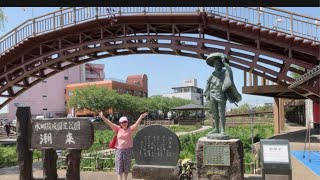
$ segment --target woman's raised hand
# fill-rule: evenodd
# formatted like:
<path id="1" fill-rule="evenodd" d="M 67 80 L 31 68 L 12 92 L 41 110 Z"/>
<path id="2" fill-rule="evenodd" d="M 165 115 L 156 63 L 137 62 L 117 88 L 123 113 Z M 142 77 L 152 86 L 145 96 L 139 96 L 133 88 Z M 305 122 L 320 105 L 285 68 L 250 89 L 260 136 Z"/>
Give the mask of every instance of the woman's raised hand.
<path id="1" fill-rule="evenodd" d="M 104 117 L 102 110 L 99 114 L 99 117 L 102 118 Z"/>
<path id="2" fill-rule="evenodd" d="M 141 113 L 140 118 L 143 118 L 147 116 L 148 114 L 148 112 L 146 112 L 142 114 Z"/>

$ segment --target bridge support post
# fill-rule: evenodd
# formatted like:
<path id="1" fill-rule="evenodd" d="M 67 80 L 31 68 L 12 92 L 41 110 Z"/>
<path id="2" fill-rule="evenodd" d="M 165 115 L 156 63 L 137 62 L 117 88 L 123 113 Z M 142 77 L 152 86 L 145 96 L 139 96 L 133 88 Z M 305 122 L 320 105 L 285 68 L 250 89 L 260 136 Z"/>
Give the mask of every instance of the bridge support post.
<path id="1" fill-rule="evenodd" d="M 284 105 L 284 100 L 283 98 L 279 98 L 279 114 L 280 126 L 280 130 L 283 131 L 284 131 L 285 127 L 285 120 L 284 116 L 285 118 Z"/>
<path id="2" fill-rule="evenodd" d="M 30 107 L 18 107 L 16 114 L 17 118 L 17 152 L 19 171 L 19 180 L 31 180 L 33 179 L 32 170 L 32 160 L 33 162 L 32 156 L 33 152 L 28 149 L 30 149 L 31 141 L 31 133 L 32 129 L 31 122 L 31 114 Z"/>
<path id="3" fill-rule="evenodd" d="M 283 130 L 284 130 L 284 106 L 283 99 L 282 99 L 278 97 L 274 97 L 274 102 L 273 106 L 274 112 L 274 134 L 280 134 L 280 131 Z"/>
<path id="4" fill-rule="evenodd" d="M 274 134 L 280 134 L 280 130 L 279 115 L 279 99 L 278 97 L 274 97 L 273 110 L 274 108 Z"/>

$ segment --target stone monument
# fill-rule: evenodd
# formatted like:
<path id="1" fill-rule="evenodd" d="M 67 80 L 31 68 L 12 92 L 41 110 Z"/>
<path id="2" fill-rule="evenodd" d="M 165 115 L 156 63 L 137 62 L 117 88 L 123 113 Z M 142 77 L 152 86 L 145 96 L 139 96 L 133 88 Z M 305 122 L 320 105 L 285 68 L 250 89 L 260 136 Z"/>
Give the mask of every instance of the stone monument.
<path id="1" fill-rule="evenodd" d="M 222 53 L 212 53 L 207 57 L 206 64 L 215 68 L 215 70 L 208 79 L 204 94 L 209 102 L 210 108 L 213 112 L 214 122 L 213 131 L 209 132 L 207 136 L 199 139 L 196 147 L 197 171 L 199 179 L 233 180 L 241 180 L 244 178 L 243 155 L 244 157 L 242 142 L 238 139 L 230 138 L 225 132 L 225 125 L 226 121 L 225 116 L 225 110 L 227 99 L 231 103 L 237 103 L 242 99 L 234 84 L 232 71 L 229 65 L 229 61 L 226 55 Z"/>
<path id="2" fill-rule="evenodd" d="M 136 179 L 155 180 L 164 180 L 162 179 L 171 180 L 177 180 L 179 173 L 179 167 L 177 164 L 179 157 L 180 149 L 180 143 L 179 139 L 175 133 L 164 127 L 159 125 L 152 125 L 144 128 L 138 132 L 133 141 L 133 150 L 134 156 L 136 163 L 133 167 L 132 173 L 132 177 Z"/>

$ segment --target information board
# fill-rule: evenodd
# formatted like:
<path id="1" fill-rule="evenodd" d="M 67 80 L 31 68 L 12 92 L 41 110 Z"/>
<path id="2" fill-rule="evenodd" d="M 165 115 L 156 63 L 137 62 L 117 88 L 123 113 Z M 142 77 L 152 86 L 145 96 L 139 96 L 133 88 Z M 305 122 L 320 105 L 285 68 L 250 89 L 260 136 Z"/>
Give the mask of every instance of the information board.
<path id="1" fill-rule="evenodd" d="M 263 150 L 264 158 L 264 162 L 267 163 L 289 163 L 288 146 L 286 145 L 264 145 Z"/>
<path id="2" fill-rule="evenodd" d="M 228 145 L 204 145 L 203 147 L 204 149 L 203 154 L 204 152 L 203 158 L 204 156 L 204 165 L 217 165 L 226 166 L 230 166 L 230 146 Z"/>

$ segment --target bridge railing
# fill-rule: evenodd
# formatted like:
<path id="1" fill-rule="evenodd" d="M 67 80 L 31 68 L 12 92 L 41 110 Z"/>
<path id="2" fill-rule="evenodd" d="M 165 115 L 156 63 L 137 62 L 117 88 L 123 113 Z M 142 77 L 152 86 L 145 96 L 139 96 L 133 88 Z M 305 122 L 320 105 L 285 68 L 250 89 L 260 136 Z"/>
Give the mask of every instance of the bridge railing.
<path id="1" fill-rule="evenodd" d="M 319 42 L 320 30 L 320 19 L 297 14 L 273 8 L 234 7 L 111 7 L 78 7 L 76 8 L 67 8 L 52 12 L 26 21 L 0 38 L 0 56 L 24 41 L 29 38 L 53 31 L 89 21 L 94 19 L 105 18 L 109 18 L 118 16 L 135 15 L 139 14 L 144 15 L 149 14 L 188 14 L 193 13 L 206 12 L 210 15 L 216 15 L 235 20 L 254 25 L 259 25 L 264 28 L 282 32 L 303 38 Z"/>
<path id="2" fill-rule="evenodd" d="M 236 20 L 248 24 L 255 25 L 259 25 L 264 28 L 276 31 L 280 31 L 289 34 L 315 41 L 319 41 L 320 35 L 320 19 L 315 18 L 282 10 L 275 8 L 250 7 L 249 7 L 206 7 L 205 11 L 212 15 L 219 15 L 223 17 Z"/>

